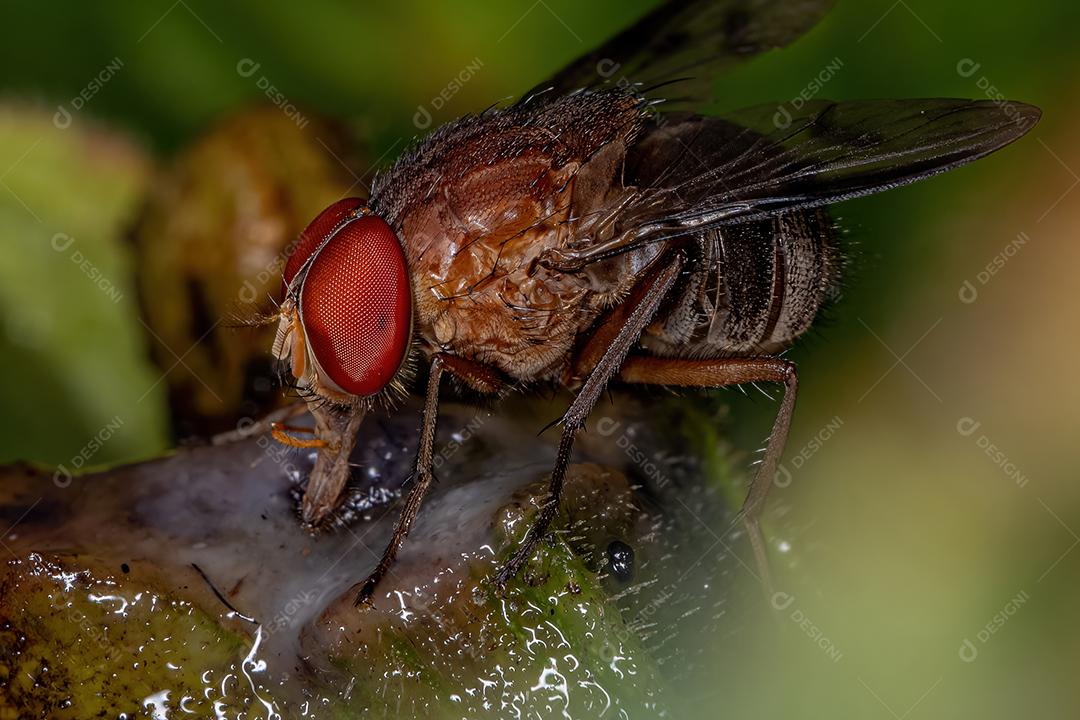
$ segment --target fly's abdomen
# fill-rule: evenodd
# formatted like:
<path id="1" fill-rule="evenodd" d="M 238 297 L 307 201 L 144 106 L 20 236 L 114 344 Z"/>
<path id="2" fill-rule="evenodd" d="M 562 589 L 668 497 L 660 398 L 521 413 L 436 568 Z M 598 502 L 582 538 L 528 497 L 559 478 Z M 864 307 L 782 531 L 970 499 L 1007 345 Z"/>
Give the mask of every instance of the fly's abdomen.
<path id="1" fill-rule="evenodd" d="M 643 339 L 644 348 L 659 355 L 694 357 L 739 356 L 775 353 L 789 346 L 808 329 L 839 278 L 839 254 L 835 246 L 836 233 L 831 219 L 825 210 L 807 210 L 766 220 L 708 230 L 700 237 L 687 280 Z"/>

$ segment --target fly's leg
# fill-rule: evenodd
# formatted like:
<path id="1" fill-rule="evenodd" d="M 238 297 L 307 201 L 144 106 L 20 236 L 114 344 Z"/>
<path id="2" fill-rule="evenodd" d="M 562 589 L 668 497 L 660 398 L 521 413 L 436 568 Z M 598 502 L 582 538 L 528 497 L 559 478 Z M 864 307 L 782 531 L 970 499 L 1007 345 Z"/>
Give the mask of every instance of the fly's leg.
<path id="1" fill-rule="evenodd" d="M 662 231 L 671 229 L 661 223 L 653 223 L 640 226 L 604 241 L 593 244 L 583 248 L 573 249 L 550 248 L 542 252 L 534 262 L 550 269 L 565 273 L 578 272 L 587 265 L 622 253 L 642 245 L 650 235 L 654 235 L 657 243 L 666 237 Z"/>
<path id="2" fill-rule="evenodd" d="M 355 605 L 368 603 L 378 583 L 390 569 L 396 557 L 397 552 L 409 532 L 432 480 L 432 458 L 434 437 L 437 423 L 439 387 L 444 367 L 443 357 L 436 354 L 431 364 L 425 401 L 420 439 L 412 487 L 407 496 L 390 541 L 376 567 L 364 581 L 355 589 L 357 593 Z"/>
<path id="3" fill-rule="evenodd" d="M 273 431 L 273 426 L 287 420 L 307 412 L 307 403 L 299 401 L 273 411 L 261 419 L 249 422 L 243 422 L 234 430 L 220 433 L 211 437 L 211 445 L 224 445 L 258 435 Z"/>
<path id="4" fill-rule="evenodd" d="M 774 382 L 784 384 L 784 393 L 760 466 L 752 481 L 738 517 L 744 523 L 766 592 L 771 591 L 766 548 L 760 525 L 760 520 L 765 501 L 772 486 L 786 442 L 794 410 L 798 385 L 795 365 L 789 361 L 772 357 L 693 360 L 646 357 L 631 357 L 624 364 L 618 378 L 624 382 L 673 386 L 714 388 L 756 382 Z"/>
<path id="5" fill-rule="evenodd" d="M 618 372 L 629 351 L 636 343 L 674 284 L 682 267 L 682 258 L 677 254 L 651 273 L 639 285 L 642 291 L 634 293 L 641 298 L 630 312 L 603 354 L 591 369 L 580 390 L 561 420 L 563 428 L 555 464 L 549 481 L 548 495 L 520 545 L 505 565 L 496 573 L 495 584 L 500 590 L 516 575 L 532 554 L 558 510 L 562 488 L 575 437 L 600 397 L 609 380 Z"/>
<path id="6" fill-rule="evenodd" d="M 311 403 L 299 402 L 274 411 L 260 420 L 214 437 L 211 443 L 220 445 L 269 432 L 275 440 L 287 446 L 300 449 L 319 449 L 316 462 L 309 476 L 301 508 L 302 521 L 309 527 L 317 527 L 332 513 L 349 477 L 349 457 L 366 408 L 358 404 L 349 406 L 338 412 L 333 412 L 322 406 Z M 317 425 L 314 429 L 288 425 L 282 421 L 302 414 L 309 409 Z M 299 434 L 312 437 L 295 437 Z"/>
<path id="7" fill-rule="evenodd" d="M 530 270 L 530 276 L 535 270 L 537 264 L 562 272 L 576 272 L 591 260 L 600 259 L 596 256 L 605 252 L 616 254 L 615 249 L 624 246 L 628 241 L 628 235 L 624 234 L 606 241 L 590 243 L 586 247 L 577 249 L 569 248 L 547 248 L 534 260 Z M 605 230 L 621 218 L 626 208 L 640 199 L 640 193 L 629 193 L 605 210 L 602 217 L 594 218 L 589 224 L 588 234 L 595 236 L 604 234 Z"/>
<path id="8" fill-rule="evenodd" d="M 312 448 L 324 448 L 329 446 L 329 441 L 315 436 L 315 429 L 289 425 L 279 422 L 271 422 L 270 431 L 273 438 L 280 443 L 291 447 L 303 449 Z M 295 435 L 311 435 L 311 438 L 299 438 Z"/>
<path id="9" fill-rule="evenodd" d="M 501 379 L 496 371 L 483 365 L 452 355 L 436 354 L 433 358 L 428 379 L 419 445 L 413 479 L 413 485 L 406 498 L 392 536 L 377 566 L 364 581 L 354 586 L 353 591 L 357 593 L 355 605 L 370 604 L 372 596 L 379 582 L 390 571 L 398 552 L 419 512 L 425 495 L 433 479 L 433 448 L 437 422 L 440 381 L 444 372 L 448 372 L 478 392 L 489 394 L 497 393 L 502 385 Z"/>

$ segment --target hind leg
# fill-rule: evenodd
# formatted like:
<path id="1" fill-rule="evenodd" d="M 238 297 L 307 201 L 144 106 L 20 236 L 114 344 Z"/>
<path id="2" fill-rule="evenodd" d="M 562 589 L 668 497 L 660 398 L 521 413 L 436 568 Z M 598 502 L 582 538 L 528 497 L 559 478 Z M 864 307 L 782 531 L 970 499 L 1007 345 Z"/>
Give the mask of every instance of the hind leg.
<path id="1" fill-rule="evenodd" d="M 690 387 L 716 388 L 755 382 L 774 382 L 784 384 L 784 394 L 772 428 L 762 461 L 751 483 L 739 515 L 747 531 L 765 590 L 770 592 L 767 551 L 760 525 L 760 520 L 766 499 L 773 483 L 786 442 L 794 410 L 798 386 L 796 367 L 791 361 L 770 357 L 693 360 L 646 357 L 631 357 L 624 363 L 618 378 L 627 383 Z"/>

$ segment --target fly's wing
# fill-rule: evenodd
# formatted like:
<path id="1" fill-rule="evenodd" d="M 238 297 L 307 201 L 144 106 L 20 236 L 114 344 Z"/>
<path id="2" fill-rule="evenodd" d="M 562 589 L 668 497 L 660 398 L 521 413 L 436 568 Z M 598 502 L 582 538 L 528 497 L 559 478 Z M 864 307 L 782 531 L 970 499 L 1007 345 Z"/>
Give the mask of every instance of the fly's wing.
<path id="1" fill-rule="evenodd" d="M 679 0 L 666 2 L 598 48 L 580 57 L 525 95 L 526 99 L 543 92 L 556 97 L 577 89 L 627 81 L 644 88 L 679 79 L 674 92 L 686 99 L 706 100 L 710 98 L 711 82 L 718 72 L 765 51 L 785 46 L 805 33 L 819 21 L 832 6 L 835 0 Z"/>
<path id="2" fill-rule="evenodd" d="M 1018 139 L 1034 126 L 1041 114 L 1038 108 L 1022 103 L 940 99 L 810 102 L 796 115 L 779 111 L 776 105 L 754 108 L 715 118 L 692 115 L 676 116 L 647 132 L 628 153 L 624 182 L 637 187 L 639 197 L 623 216 L 619 253 L 643 242 L 654 242 L 697 229 L 764 219 L 796 210 L 826 205 L 908 184 L 981 158 Z"/>

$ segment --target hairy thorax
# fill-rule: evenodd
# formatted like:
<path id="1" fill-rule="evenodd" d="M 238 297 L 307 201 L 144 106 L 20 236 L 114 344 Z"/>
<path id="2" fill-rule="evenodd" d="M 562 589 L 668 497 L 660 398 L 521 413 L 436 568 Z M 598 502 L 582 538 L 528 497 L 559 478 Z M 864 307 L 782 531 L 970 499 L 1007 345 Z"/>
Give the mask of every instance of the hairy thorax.
<path id="1" fill-rule="evenodd" d="M 555 372 L 568 353 L 579 331 L 593 322 L 602 300 L 576 276 L 550 271 L 534 262 L 545 248 L 563 246 L 568 238 L 572 185 L 571 168 L 551 170 L 541 156 L 527 162 L 520 158 L 477 170 L 469 180 L 406 216 L 402 227 L 413 277 L 419 335 L 429 346 L 491 364 L 520 379 L 542 378 Z"/>
<path id="2" fill-rule="evenodd" d="M 427 351 L 449 352 L 489 364 L 520 380 L 555 379 L 565 366 L 578 336 L 593 324 L 600 312 L 626 292 L 634 277 L 624 273 L 611 282 L 597 283 L 594 273 L 560 273 L 535 262 L 545 249 L 566 247 L 582 237 L 581 207 L 621 188 L 614 174 L 598 185 L 581 179 L 581 171 L 603 148 L 616 147 L 623 153 L 640 120 L 635 100 L 621 94 L 561 99 L 558 112 L 534 115 L 528 124 L 518 122 L 513 110 L 470 118 L 433 135 L 397 164 L 377 187 L 371 203 L 392 219 L 405 248 L 414 289 L 416 333 Z M 602 118 L 603 122 L 584 123 L 583 116 Z"/>

